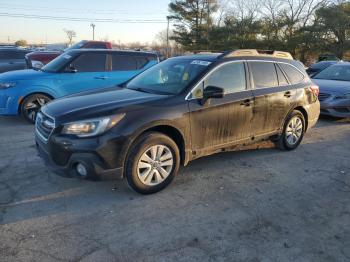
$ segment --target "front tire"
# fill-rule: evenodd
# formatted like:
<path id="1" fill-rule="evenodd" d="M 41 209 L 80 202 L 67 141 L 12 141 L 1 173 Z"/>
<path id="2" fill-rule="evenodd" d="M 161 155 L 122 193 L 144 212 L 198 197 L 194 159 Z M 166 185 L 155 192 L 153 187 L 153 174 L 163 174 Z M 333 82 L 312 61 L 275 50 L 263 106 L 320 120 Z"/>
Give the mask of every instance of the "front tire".
<path id="1" fill-rule="evenodd" d="M 21 104 L 20 113 L 21 111 L 21 116 L 27 121 L 32 124 L 36 123 L 35 122 L 36 116 L 42 106 L 51 101 L 51 100 L 52 99 L 45 95 L 41 94 L 32 94 L 25 98 Z"/>
<path id="2" fill-rule="evenodd" d="M 130 187 L 137 192 L 143 194 L 152 194 L 160 191 L 170 184 L 178 172 L 180 162 L 179 149 L 175 142 L 167 136 L 161 133 L 156 132 L 152 132 L 144 135 L 138 139 L 132 146 L 126 164 L 125 176 Z"/>
<path id="3" fill-rule="evenodd" d="M 305 131 L 305 119 L 303 115 L 300 111 L 294 110 L 287 118 L 284 125 L 283 131 L 281 135 L 275 143 L 278 148 L 282 150 L 288 150 L 288 151 L 296 149 L 300 144 L 302 141 Z"/>

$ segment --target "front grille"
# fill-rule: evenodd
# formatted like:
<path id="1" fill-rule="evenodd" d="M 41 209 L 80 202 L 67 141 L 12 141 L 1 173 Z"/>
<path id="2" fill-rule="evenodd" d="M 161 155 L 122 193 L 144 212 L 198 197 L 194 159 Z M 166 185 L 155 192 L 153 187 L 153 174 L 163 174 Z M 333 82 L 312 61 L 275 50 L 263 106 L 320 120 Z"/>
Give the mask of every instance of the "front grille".
<path id="1" fill-rule="evenodd" d="M 319 100 L 319 101 L 323 101 L 331 97 L 331 94 L 321 93 L 319 93 L 319 98 L 318 96 Z"/>
<path id="2" fill-rule="evenodd" d="M 36 129 L 36 131 L 39 136 L 40 137 L 46 142 L 49 138 L 55 126 L 54 119 L 53 119 L 50 117 L 41 112 L 40 111 L 37 115 L 36 120 L 36 125 L 35 123 Z"/>

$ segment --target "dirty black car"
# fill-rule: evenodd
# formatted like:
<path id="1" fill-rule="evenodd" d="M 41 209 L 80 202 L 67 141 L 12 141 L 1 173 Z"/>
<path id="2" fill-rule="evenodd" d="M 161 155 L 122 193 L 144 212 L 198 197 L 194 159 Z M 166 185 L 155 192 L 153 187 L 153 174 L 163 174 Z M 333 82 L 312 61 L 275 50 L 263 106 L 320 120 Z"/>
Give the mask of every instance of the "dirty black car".
<path id="1" fill-rule="evenodd" d="M 157 192 L 168 186 L 177 173 L 180 165 L 187 165 L 191 160 L 259 140 L 272 139 L 280 149 L 293 150 L 300 144 L 305 132 L 316 123 L 319 116 L 318 87 L 313 85 L 302 66 L 287 53 L 281 52 L 259 52 L 255 50 L 237 50 L 229 53 L 215 54 L 201 54 L 172 58 L 152 67 L 121 86 L 98 91 L 92 91 L 53 101 L 42 108 L 36 120 L 36 143 L 40 154 L 54 171 L 65 176 L 77 176 L 85 178 L 101 179 L 125 177 L 130 187 L 140 193 L 148 194 Z"/>

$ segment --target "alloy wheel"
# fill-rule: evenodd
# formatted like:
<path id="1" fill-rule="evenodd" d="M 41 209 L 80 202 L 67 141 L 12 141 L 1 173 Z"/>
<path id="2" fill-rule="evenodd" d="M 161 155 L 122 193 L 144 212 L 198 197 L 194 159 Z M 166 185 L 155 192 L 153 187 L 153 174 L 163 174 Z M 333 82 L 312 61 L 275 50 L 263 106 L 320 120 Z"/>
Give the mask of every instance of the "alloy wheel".
<path id="1" fill-rule="evenodd" d="M 137 173 L 138 177 L 143 184 L 149 186 L 155 186 L 161 183 L 169 176 L 172 171 L 174 163 L 174 157 L 172 152 L 167 146 L 161 145 L 154 145 L 147 149 L 141 156 L 138 162 L 137 167 Z"/>
<path id="2" fill-rule="evenodd" d="M 29 100 L 24 106 L 24 113 L 28 119 L 34 122 L 36 118 L 36 116 L 41 107 L 43 106 L 50 101 L 50 99 L 46 97 L 33 97 L 33 99 Z"/>
<path id="3" fill-rule="evenodd" d="M 291 118 L 288 124 L 285 133 L 286 131 L 286 141 L 292 146 L 298 143 L 302 136 L 303 132 L 303 121 L 297 116 L 293 116 L 295 117 Z"/>

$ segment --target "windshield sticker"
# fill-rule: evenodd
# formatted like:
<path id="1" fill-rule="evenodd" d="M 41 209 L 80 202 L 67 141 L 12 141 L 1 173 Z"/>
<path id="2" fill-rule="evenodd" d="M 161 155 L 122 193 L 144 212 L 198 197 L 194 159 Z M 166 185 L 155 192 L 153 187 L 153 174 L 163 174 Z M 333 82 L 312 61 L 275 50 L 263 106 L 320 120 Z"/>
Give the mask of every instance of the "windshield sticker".
<path id="1" fill-rule="evenodd" d="M 71 58 L 71 56 L 67 54 L 63 55 L 63 58 L 67 59 L 67 60 Z"/>
<path id="2" fill-rule="evenodd" d="M 196 60 L 195 60 L 190 63 L 194 65 L 208 66 L 212 63 L 208 61 Z"/>

